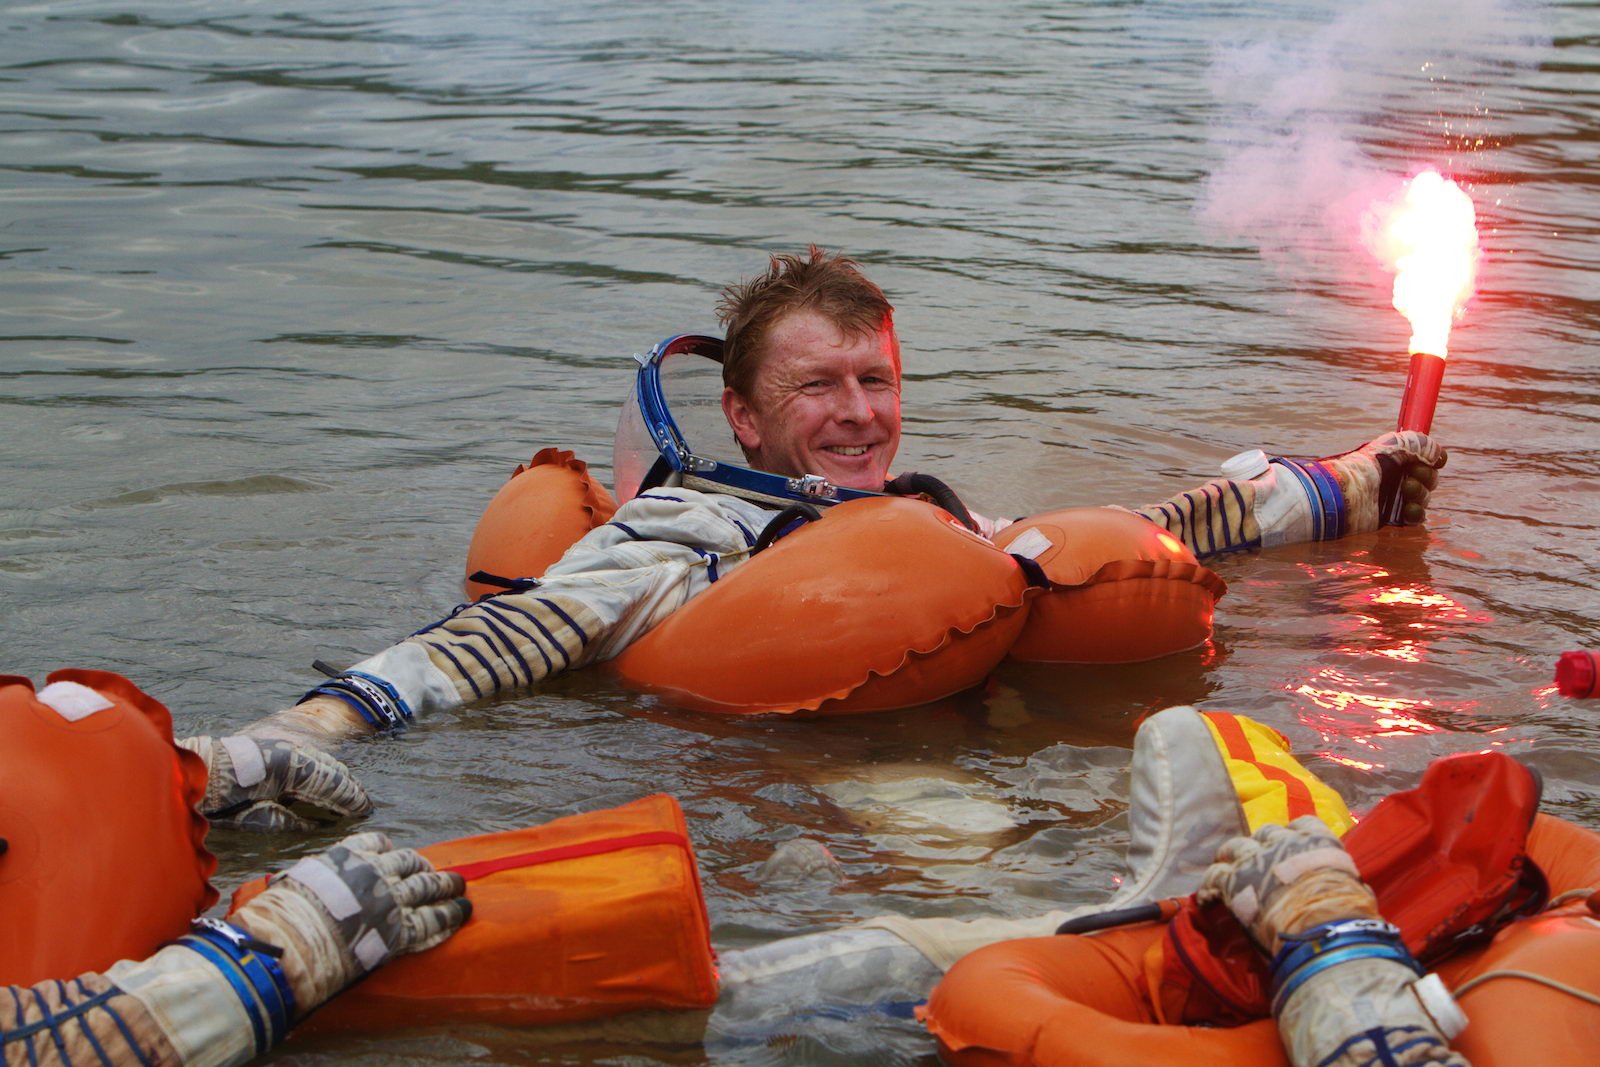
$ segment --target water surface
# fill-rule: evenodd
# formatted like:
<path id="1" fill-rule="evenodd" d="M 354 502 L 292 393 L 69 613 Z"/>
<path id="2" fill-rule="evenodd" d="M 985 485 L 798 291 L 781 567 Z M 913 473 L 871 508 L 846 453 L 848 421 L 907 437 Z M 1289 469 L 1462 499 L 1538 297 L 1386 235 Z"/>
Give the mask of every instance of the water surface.
<path id="1" fill-rule="evenodd" d="M 902 466 L 942 475 L 983 512 L 1015 515 L 1064 504 L 1145 503 L 1198 483 L 1241 448 L 1314 456 L 1352 448 L 1392 425 L 1405 369 L 1405 324 L 1387 305 L 1384 277 L 1320 227 L 1319 199 L 1344 165 L 1400 176 L 1430 162 L 1469 183 L 1486 247 L 1480 292 L 1455 336 L 1436 431 L 1452 454 L 1429 526 L 1221 560 L 1229 588 L 1209 647 L 1134 668 L 1005 667 L 985 690 L 905 713 L 813 722 L 709 720 L 645 702 L 597 670 L 343 752 L 381 804 L 370 824 L 410 844 L 526 824 L 667 790 L 690 812 L 719 945 L 746 945 L 882 914 L 1025 914 L 1107 893 L 1125 845 L 1126 757 L 1139 718 L 1174 702 L 1249 713 L 1275 726 L 1358 806 L 1407 783 L 1436 754 L 1501 747 L 1543 770 L 1551 810 L 1599 826 L 1596 711 L 1552 694 L 1554 654 L 1600 641 L 1597 458 L 1600 192 L 1600 8 L 1575 3 L 1521 11 L 1420 4 L 1439 37 L 1334 3 L 689 3 L 123 2 L 12 4 L 0 17 L 0 329 L 0 604 L 7 670 L 37 677 L 67 664 L 121 670 L 172 706 L 183 731 L 234 730 L 313 685 L 312 658 L 351 662 L 450 610 L 475 515 L 513 468 L 546 444 L 572 448 L 607 475 L 616 410 L 638 351 L 671 332 L 711 331 L 718 288 L 809 240 L 856 254 L 895 300 L 907 362 Z M 427 1034 L 313 1047 L 308 1059 L 625 1063 L 926 1062 L 930 1047 L 910 1022 L 812 1026 L 765 1047 L 711 1049 L 627 1032 Z M 846 873 L 840 886 L 761 887 L 754 874 L 776 844 L 801 835 L 826 842 Z M 225 882 L 332 842 L 334 830 L 305 840 L 215 835 Z M 1303 182 L 1312 207 L 1282 201 Z"/>

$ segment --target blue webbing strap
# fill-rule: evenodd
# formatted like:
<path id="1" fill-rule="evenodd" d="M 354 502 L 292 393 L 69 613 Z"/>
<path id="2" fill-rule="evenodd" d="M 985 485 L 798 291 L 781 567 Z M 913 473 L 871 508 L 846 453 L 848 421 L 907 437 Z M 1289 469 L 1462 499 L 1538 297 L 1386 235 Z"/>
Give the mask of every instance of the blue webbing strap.
<path id="1" fill-rule="evenodd" d="M 303 703 L 317 696 L 329 696 L 340 700 L 352 708 L 376 731 L 402 727 L 414 718 L 412 710 L 393 685 L 382 678 L 360 671 L 349 670 L 307 691 L 296 704 Z"/>

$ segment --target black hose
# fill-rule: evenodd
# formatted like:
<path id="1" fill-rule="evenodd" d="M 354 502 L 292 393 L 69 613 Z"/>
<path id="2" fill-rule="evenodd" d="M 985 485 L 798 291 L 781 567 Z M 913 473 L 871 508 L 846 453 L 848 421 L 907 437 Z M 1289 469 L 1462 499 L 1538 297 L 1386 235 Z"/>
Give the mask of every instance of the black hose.
<path id="1" fill-rule="evenodd" d="M 1119 926 L 1158 920 L 1162 918 L 1162 909 L 1159 901 L 1146 904 L 1089 915 L 1067 920 L 1057 927 L 1056 935 L 1081 934 Z"/>
<path id="2" fill-rule="evenodd" d="M 935 503 L 955 517 L 967 528 L 975 533 L 979 532 L 977 524 L 956 493 L 945 483 L 933 476 L 912 472 L 897 476 L 885 484 L 885 492 L 896 496 L 908 496 L 925 495 L 931 497 Z"/>
<path id="3" fill-rule="evenodd" d="M 778 513 L 767 523 L 751 548 L 751 556 L 760 553 L 787 533 L 791 525 L 797 522 L 812 522 L 821 519 L 821 514 L 815 506 L 805 503 L 793 503 Z"/>

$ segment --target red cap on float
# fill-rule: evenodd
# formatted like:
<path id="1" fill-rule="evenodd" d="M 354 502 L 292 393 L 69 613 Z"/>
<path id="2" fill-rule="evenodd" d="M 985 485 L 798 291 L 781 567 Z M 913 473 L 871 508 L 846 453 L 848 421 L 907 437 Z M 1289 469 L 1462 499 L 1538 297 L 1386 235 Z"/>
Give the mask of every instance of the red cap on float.
<path id="1" fill-rule="evenodd" d="M 1586 698 L 1600 695 L 1600 660 L 1600 653 L 1589 651 L 1569 651 L 1561 654 L 1556 666 L 1556 685 L 1561 694 L 1569 697 Z"/>

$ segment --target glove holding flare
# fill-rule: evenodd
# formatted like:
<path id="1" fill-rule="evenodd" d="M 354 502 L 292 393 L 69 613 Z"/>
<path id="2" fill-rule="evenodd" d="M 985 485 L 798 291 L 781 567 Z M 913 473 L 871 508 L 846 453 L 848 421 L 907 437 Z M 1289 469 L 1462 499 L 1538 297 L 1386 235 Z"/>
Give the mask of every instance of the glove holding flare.
<path id="1" fill-rule="evenodd" d="M 1251 837 L 1234 838 L 1223 845 L 1196 894 L 1202 903 L 1222 901 L 1264 951 L 1273 956 L 1273 1005 L 1280 1037 L 1296 1067 L 1352 1067 L 1373 1062 L 1393 1063 L 1399 1067 L 1468 1067 L 1467 1061 L 1449 1048 L 1446 1037 L 1465 1023 L 1435 976 L 1423 977 L 1393 928 L 1382 922 L 1373 892 L 1360 880 L 1353 862 L 1333 833 L 1318 819 L 1306 815 L 1285 826 L 1264 825 Z"/>
<path id="2" fill-rule="evenodd" d="M 1335 476 L 1343 493 L 1346 509 L 1345 531 L 1352 533 L 1369 532 L 1382 526 L 1397 495 L 1403 502 L 1401 517 L 1403 526 L 1424 522 L 1429 497 L 1448 458 L 1447 451 L 1425 434 L 1408 430 L 1387 433 L 1355 450 L 1319 461 Z"/>

